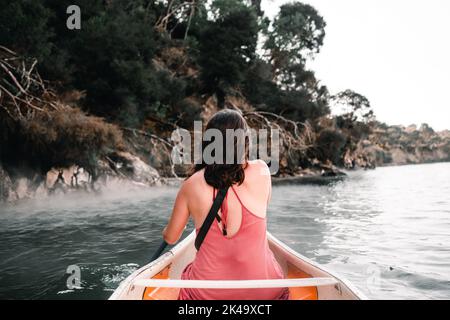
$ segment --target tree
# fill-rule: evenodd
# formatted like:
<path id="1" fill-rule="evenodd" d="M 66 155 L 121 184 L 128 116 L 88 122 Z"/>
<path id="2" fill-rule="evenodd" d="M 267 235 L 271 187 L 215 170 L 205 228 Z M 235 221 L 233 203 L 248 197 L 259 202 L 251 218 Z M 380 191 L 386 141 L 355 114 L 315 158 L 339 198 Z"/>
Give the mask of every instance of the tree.
<path id="1" fill-rule="evenodd" d="M 18 1 L 0 0 L 0 33 L 1 45 L 8 47 L 28 56 L 34 57 L 42 61 L 48 59 L 52 53 L 52 46 L 50 40 L 54 33 L 53 29 L 48 27 L 48 21 L 53 13 L 40 1 L 16 0 Z"/>
<path id="2" fill-rule="evenodd" d="M 331 101 L 334 106 L 335 112 L 341 117 L 346 120 L 350 122 L 355 122 L 357 121 L 365 123 L 369 123 L 375 120 L 374 113 L 373 109 L 371 108 L 370 101 L 364 96 L 352 90 L 348 89 L 335 95 L 331 97 Z"/>
<path id="3" fill-rule="evenodd" d="M 170 0 L 165 3 L 156 1 L 150 1 L 149 3 L 152 7 L 152 9 L 158 17 L 155 24 L 155 28 L 158 32 L 165 33 L 172 39 L 181 39 L 186 40 L 192 27 L 196 27 L 199 22 L 205 21 L 207 17 L 207 13 L 205 5 L 207 1 L 203 0 Z"/>
<path id="4" fill-rule="evenodd" d="M 267 32 L 264 47 L 268 52 L 269 62 L 272 67 L 272 79 L 280 88 L 282 93 L 277 110 L 297 121 L 302 121 L 319 117 L 329 112 L 328 103 L 328 91 L 326 87 L 321 85 L 315 76 L 314 72 L 306 68 L 305 64 L 308 57 L 312 57 L 319 52 L 324 40 L 326 23 L 316 10 L 310 5 L 295 2 L 282 5 L 278 14 Z"/>
<path id="5" fill-rule="evenodd" d="M 199 39 L 199 52 L 198 63 L 201 69 L 201 77 L 206 91 L 218 94 L 220 100 L 229 88 L 239 85 L 243 80 L 245 75 L 245 71 L 251 66 L 255 58 L 258 32 L 258 25 L 256 16 L 251 8 L 245 7 L 238 11 L 232 11 L 215 21 L 208 21 Z"/>
<path id="6" fill-rule="evenodd" d="M 331 98 L 331 102 L 334 106 L 335 112 L 337 113 L 336 122 L 337 127 L 347 134 L 347 148 L 350 150 L 355 150 L 357 146 L 358 141 L 368 137 L 374 127 L 375 117 L 369 100 L 364 96 L 351 90 L 345 90 L 332 97 Z"/>
<path id="7" fill-rule="evenodd" d="M 330 160 L 334 164 L 338 165 L 342 164 L 342 161 L 347 140 L 347 136 L 340 131 L 330 129 L 326 129 L 319 133 L 317 140 L 318 158 L 322 161 Z"/>
<path id="8" fill-rule="evenodd" d="M 246 71 L 245 80 L 242 85 L 244 94 L 251 103 L 254 106 L 259 110 L 274 112 L 278 112 L 280 105 L 280 101 L 282 93 L 280 89 L 274 81 L 272 81 L 271 66 L 266 62 L 260 59 L 256 59 L 250 68 Z"/>
<path id="9" fill-rule="evenodd" d="M 152 28 L 156 24 L 157 18 L 164 10 L 157 2 L 148 0 L 124 1 L 78 0 L 77 4 L 82 8 L 82 30 L 72 31 L 65 28 L 67 16 L 66 9 L 73 1 L 63 0 L 30 1 L 21 0 L 5 4 L 0 14 L 0 35 L 8 47 L 25 55 L 38 58 L 38 68 L 43 78 L 57 82 L 62 91 L 75 89 L 86 92 L 85 99 L 79 103 L 89 112 L 121 123 L 128 126 L 135 126 L 142 122 L 148 113 L 164 114 L 176 103 L 184 98 L 184 89 L 186 85 L 183 79 L 177 79 L 164 70 L 156 70 L 153 63 L 157 50 L 161 50 L 168 42 Z"/>
<path id="10" fill-rule="evenodd" d="M 290 66 L 298 64 L 304 65 L 307 57 L 312 57 L 319 52 L 324 40 L 326 23 L 321 15 L 310 5 L 297 2 L 281 5 L 279 12 L 272 25 L 272 30 L 268 33 L 264 48 L 270 52 L 270 60 L 273 66 L 275 77 L 281 74 Z"/>
<path id="11" fill-rule="evenodd" d="M 158 93 L 152 90 L 158 77 L 152 66 L 152 59 L 155 53 L 155 36 L 148 27 L 144 13 L 137 8 L 128 12 L 123 7 L 121 2 L 113 2 L 110 7 L 89 19 L 85 19 L 82 30 L 67 44 L 67 49 L 74 53 L 71 58 L 74 67 L 73 78 L 73 84 L 76 88 L 87 91 L 87 97 L 86 104 L 90 110 L 97 114 L 116 117 L 125 109 L 127 113 L 135 107 L 138 112 L 156 102 Z"/>

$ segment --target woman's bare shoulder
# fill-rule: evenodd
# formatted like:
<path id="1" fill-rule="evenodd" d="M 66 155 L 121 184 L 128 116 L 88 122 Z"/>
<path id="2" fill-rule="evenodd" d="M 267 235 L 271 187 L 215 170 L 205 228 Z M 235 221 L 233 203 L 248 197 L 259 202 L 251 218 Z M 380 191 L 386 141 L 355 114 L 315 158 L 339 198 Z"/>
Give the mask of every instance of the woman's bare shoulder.
<path id="1" fill-rule="evenodd" d="M 270 170 L 266 162 L 260 159 L 256 159 L 258 160 L 251 160 L 247 162 L 248 164 L 248 168 L 251 173 L 257 177 L 263 177 L 265 178 L 270 177 Z"/>
<path id="2" fill-rule="evenodd" d="M 182 182 L 182 189 L 191 190 L 192 190 L 203 185 L 205 183 L 204 176 L 204 169 L 201 170 L 196 172 L 188 178 Z"/>
<path id="3" fill-rule="evenodd" d="M 187 182 L 194 182 L 199 180 L 203 178 L 204 174 L 204 169 L 203 169 L 201 170 L 200 170 L 191 175 L 188 179 L 184 180 Z"/>

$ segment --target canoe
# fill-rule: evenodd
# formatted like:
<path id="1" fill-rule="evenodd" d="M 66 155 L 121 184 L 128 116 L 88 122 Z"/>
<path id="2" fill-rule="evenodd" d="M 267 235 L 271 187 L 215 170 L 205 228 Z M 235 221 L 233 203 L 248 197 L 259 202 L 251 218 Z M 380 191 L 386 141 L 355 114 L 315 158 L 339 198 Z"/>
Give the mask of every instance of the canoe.
<path id="1" fill-rule="evenodd" d="M 283 269 L 286 279 L 270 280 L 250 280 L 222 281 L 180 280 L 181 274 L 185 267 L 194 259 L 196 250 L 194 246 L 195 230 L 176 246 L 154 261 L 135 271 L 121 283 L 111 296 L 109 300 L 177 300 L 180 288 L 214 288 L 218 289 L 241 288 L 262 288 L 289 287 L 291 300 L 354 300 L 367 299 L 364 295 L 348 281 L 296 252 L 267 232 L 270 248 Z"/>

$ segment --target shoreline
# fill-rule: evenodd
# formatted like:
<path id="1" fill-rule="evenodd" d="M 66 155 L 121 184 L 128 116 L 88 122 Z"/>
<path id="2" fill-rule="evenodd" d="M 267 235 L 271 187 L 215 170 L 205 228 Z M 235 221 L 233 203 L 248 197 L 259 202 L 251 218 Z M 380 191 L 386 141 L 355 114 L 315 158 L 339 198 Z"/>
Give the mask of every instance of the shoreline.
<path id="1" fill-rule="evenodd" d="M 321 185 L 344 180 L 348 175 L 330 176 L 324 176 L 320 174 L 316 175 L 299 176 L 285 177 L 272 177 L 272 186 L 298 185 Z"/>
<path id="2" fill-rule="evenodd" d="M 441 160 L 431 161 L 417 162 L 405 163 L 401 163 L 391 164 L 393 163 L 385 164 L 381 164 L 377 165 L 375 169 L 377 168 L 392 167 L 410 166 L 421 165 L 437 164 L 444 163 L 450 163 L 450 159 L 448 160 Z"/>
<path id="3" fill-rule="evenodd" d="M 433 161 L 431 162 L 400 164 L 388 164 L 369 169 L 360 168 L 352 169 L 339 168 L 335 167 L 320 171 L 310 169 L 296 175 L 277 177 L 272 176 L 272 186 L 278 186 L 301 185 L 325 185 L 345 180 L 351 172 L 357 172 L 375 170 L 378 168 L 410 166 L 450 163 L 450 161 Z M 117 188 L 117 186 L 122 187 L 132 187 L 141 190 L 169 187 L 179 187 L 185 177 L 160 177 L 156 184 L 150 185 L 142 183 L 137 183 L 129 179 L 115 179 L 110 183 L 99 186 L 99 189 L 92 191 L 77 189 L 70 189 L 70 185 L 66 185 L 66 191 L 53 194 L 44 191 L 38 194 L 29 195 L 12 200 L 0 201 L 0 203 L 6 204 L 14 206 L 25 201 L 50 199 L 56 196 L 62 196 L 79 193 L 83 193 L 94 197 L 99 193 L 108 192 Z"/>
<path id="4" fill-rule="evenodd" d="M 320 184 L 326 184 L 343 180 L 347 178 L 349 173 L 375 170 L 379 168 L 411 166 L 450 163 L 450 159 L 449 161 L 435 161 L 416 163 L 392 164 L 378 165 L 377 167 L 368 169 L 360 168 L 353 169 L 339 168 L 334 168 L 337 174 L 333 176 L 327 176 L 320 172 L 305 174 L 301 174 L 289 176 L 277 177 L 272 176 L 272 185 L 277 186 L 285 185 Z M 150 186 L 150 188 L 156 187 L 179 186 L 181 182 L 186 178 L 182 177 L 178 178 L 170 177 L 161 177 L 161 184 L 154 186 Z"/>

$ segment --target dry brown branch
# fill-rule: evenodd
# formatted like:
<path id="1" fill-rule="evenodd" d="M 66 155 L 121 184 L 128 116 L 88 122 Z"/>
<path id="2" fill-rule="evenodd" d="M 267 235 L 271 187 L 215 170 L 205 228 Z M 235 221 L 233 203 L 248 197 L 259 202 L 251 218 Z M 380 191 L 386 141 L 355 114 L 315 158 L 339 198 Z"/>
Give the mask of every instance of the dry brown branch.
<path id="1" fill-rule="evenodd" d="M 197 5 L 196 0 L 192 0 L 193 5 L 190 8 L 190 12 L 186 28 L 184 38 L 185 41 L 187 39 L 188 35 L 192 20 L 195 15 L 195 10 Z"/>
<path id="2" fill-rule="evenodd" d="M 259 112 L 260 115 L 272 117 L 283 122 L 292 126 L 294 130 L 294 134 L 298 137 L 299 133 L 298 124 L 303 124 L 298 122 L 297 122 L 287 119 L 284 117 L 270 112 L 260 111 Z"/>
<path id="3" fill-rule="evenodd" d="M 145 131 L 133 128 L 123 127 L 120 129 L 131 132 L 135 135 L 138 134 L 154 139 L 158 140 L 160 142 L 169 147 L 174 147 L 172 146 L 174 145 L 169 142 L 158 136 Z"/>
<path id="4" fill-rule="evenodd" d="M 190 9 L 191 14 L 193 14 L 192 8 L 196 5 L 195 1 L 186 1 L 181 3 L 177 5 L 174 5 L 174 0 L 170 0 L 168 4 L 168 7 L 165 16 L 163 16 L 159 17 L 155 25 L 155 29 L 161 32 L 167 31 L 167 27 L 170 19 L 171 18 L 177 14 L 180 10 L 185 10 L 186 8 Z"/>
<path id="5" fill-rule="evenodd" d="M 307 123 L 294 122 L 279 115 L 268 112 L 256 111 L 244 113 L 244 115 L 250 123 L 262 128 L 266 128 L 270 130 L 274 128 L 278 129 L 280 133 L 280 138 L 288 151 L 296 150 L 297 151 L 305 152 L 314 145 L 315 136 L 314 136 L 312 127 Z M 297 127 L 300 125 L 304 126 L 302 130 Z M 271 121 L 269 117 L 275 119 Z"/>
<path id="6" fill-rule="evenodd" d="M 49 109 L 58 110 L 63 107 L 58 101 L 55 93 L 46 87 L 36 68 L 37 63 L 36 59 L 27 59 L 20 56 L 11 50 L 0 45 L 0 106 L 6 113 L 9 117 L 16 121 L 28 121 L 33 119 L 37 112 L 42 113 L 48 113 Z"/>
<path id="7" fill-rule="evenodd" d="M 26 95 L 26 91 L 25 90 L 21 85 L 16 78 L 8 68 L 1 62 L 0 61 L 0 66 L 10 77 L 13 81 L 16 86 L 19 90 L 20 92 Z"/>

